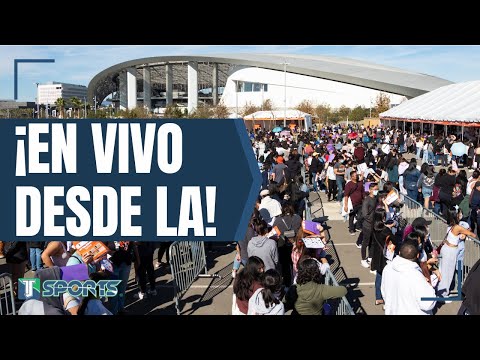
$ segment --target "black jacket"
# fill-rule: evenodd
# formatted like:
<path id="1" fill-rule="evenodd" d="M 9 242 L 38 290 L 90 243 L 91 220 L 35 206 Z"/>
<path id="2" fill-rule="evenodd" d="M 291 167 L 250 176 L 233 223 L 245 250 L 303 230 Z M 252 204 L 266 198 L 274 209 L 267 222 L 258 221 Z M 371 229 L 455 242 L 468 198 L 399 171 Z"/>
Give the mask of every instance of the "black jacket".
<path id="1" fill-rule="evenodd" d="M 468 311 L 472 315 L 480 315 L 480 260 L 478 260 L 471 269 L 462 287 L 462 294 L 464 298 L 463 305 Z"/>

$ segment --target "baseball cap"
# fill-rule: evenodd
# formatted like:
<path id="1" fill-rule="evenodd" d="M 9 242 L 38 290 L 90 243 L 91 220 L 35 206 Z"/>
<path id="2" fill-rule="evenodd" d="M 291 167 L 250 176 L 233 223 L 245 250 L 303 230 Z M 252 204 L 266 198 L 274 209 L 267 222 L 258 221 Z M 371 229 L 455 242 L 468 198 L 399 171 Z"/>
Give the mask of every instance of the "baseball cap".
<path id="1" fill-rule="evenodd" d="M 461 226 L 465 229 L 470 229 L 470 225 L 465 221 L 460 221 L 459 224 Z"/>
<path id="2" fill-rule="evenodd" d="M 269 195 L 269 190 L 267 189 L 265 189 L 260 192 L 260 196 L 265 196 Z"/>
<path id="3" fill-rule="evenodd" d="M 416 218 L 412 223 L 412 225 L 414 228 L 420 226 L 426 226 L 431 224 L 433 222 L 431 221 L 427 221 L 426 219 L 419 217 L 420 218 Z"/>

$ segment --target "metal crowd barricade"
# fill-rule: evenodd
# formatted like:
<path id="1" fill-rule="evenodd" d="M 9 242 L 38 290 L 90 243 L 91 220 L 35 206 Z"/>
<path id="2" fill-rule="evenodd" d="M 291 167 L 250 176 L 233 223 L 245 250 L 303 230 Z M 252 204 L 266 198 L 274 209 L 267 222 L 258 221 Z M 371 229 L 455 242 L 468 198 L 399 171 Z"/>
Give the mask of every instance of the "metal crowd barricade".
<path id="1" fill-rule="evenodd" d="M 418 217 L 422 217 L 432 222 L 429 226 L 430 237 L 433 244 L 437 246 L 441 244 L 445 238 L 449 227 L 446 220 L 431 210 L 426 208 L 421 204 L 405 195 L 400 196 L 406 205 L 401 209 L 409 224 L 411 224 L 414 219 Z M 465 248 L 463 264 L 463 280 L 465 280 L 470 270 L 473 266 L 480 258 L 480 241 L 466 236 L 465 243 Z"/>
<path id="2" fill-rule="evenodd" d="M 216 274 L 208 275 L 205 251 L 204 242 L 198 241 L 177 241 L 172 243 L 169 249 L 170 264 L 174 290 L 174 297 L 177 315 L 180 315 L 180 303 L 181 297 L 185 294 L 196 279 L 200 277 L 208 277 L 206 278 L 220 277 Z"/>
<path id="3" fill-rule="evenodd" d="M 4 273 L 0 275 L 0 315 L 16 315 L 15 298 L 12 278 L 10 274 Z"/>
<path id="4" fill-rule="evenodd" d="M 337 299 L 333 299 L 327 300 L 327 304 L 329 304 L 331 309 L 330 315 L 355 315 L 355 314 L 351 306 L 345 296 L 341 297 L 343 298 Z M 325 285 L 335 286 L 339 286 L 339 285 L 329 268 L 325 275 Z"/>

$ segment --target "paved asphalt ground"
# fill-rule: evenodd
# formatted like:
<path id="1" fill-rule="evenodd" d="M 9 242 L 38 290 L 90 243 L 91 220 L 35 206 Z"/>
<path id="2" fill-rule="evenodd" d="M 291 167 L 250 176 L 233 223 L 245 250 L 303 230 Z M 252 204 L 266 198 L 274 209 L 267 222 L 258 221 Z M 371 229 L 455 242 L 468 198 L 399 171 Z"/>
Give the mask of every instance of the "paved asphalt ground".
<path id="1" fill-rule="evenodd" d="M 356 314 L 377 315 L 385 314 L 381 306 L 375 306 L 374 287 L 375 276 L 360 265 L 360 250 L 355 246 L 356 236 L 350 236 L 346 225 L 339 213 L 339 206 L 337 202 L 327 202 L 325 194 L 321 193 L 321 202 L 314 192 L 310 197 L 315 218 L 324 214 L 320 211 L 322 201 L 325 215 L 329 216 L 328 225 L 332 227 L 330 231 L 332 241 L 329 252 L 331 256 L 331 266 L 337 280 L 342 284 L 348 285 L 349 289 L 348 297 Z M 198 278 L 191 287 L 183 296 L 180 303 L 182 315 L 226 315 L 231 314 L 232 296 L 232 283 L 231 270 L 236 248 L 233 243 L 206 244 L 208 274 L 219 274 L 219 278 Z M 133 268 L 130 276 L 126 301 L 128 314 L 143 315 L 175 315 L 176 311 L 173 296 L 172 278 L 165 265 L 156 270 L 157 296 L 141 300 L 135 299 L 133 295 L 139 290 L 135 283 Z M 438 315 L 456 314 L 461 302 L 454 302 L 443 306 L 438 310 Z M 0 274 L 8 271 L 4 259 L 0 259 Z M 25 277 L 33 277 L 33 272 L 28 272 Z"/>

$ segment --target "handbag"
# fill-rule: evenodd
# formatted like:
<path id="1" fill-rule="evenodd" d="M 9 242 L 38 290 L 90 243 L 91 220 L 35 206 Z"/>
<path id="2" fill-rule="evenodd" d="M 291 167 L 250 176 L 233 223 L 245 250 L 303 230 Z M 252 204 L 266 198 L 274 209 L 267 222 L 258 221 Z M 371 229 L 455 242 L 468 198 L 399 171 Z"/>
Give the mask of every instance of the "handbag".
<path id="1" fill-rule="evenodd" d="M 6 251 L 5 254 L 5 258 L 7 262 L 7 263 L 14 264 L 20 264 L 23 262 L 28 260 L 28 256 L 26 244 L 25 242 L 11 242 L 9 247 Z"/>
<path id="2" fill-rule="evenodd" d="M 448 235 L 452 229 L 452 226 L 445 236 L 443 240 L 437 247 L 435 250 L 437 253 L 437 255 L 440 255 L 441 250 L 443 246 L 446 241 Z"/>

